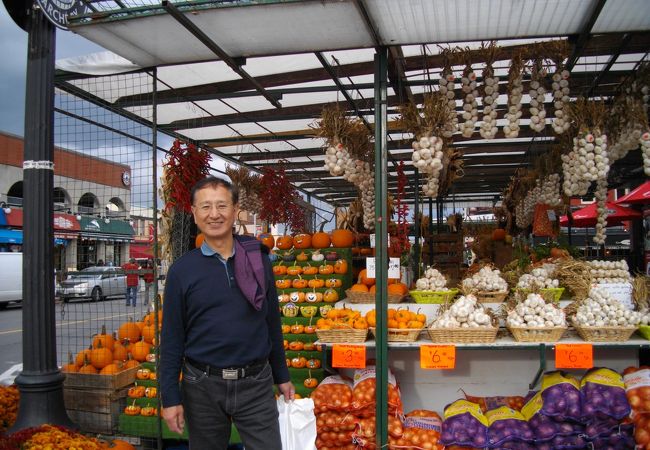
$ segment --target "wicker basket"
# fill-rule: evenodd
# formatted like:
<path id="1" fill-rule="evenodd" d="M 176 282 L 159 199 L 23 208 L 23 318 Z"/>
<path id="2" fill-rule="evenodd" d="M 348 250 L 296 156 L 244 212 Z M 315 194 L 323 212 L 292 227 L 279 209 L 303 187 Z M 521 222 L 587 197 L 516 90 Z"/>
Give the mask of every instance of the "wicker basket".
<path id="1" fill-rule="evenodd" d="M 368 329 L 350 329 L 347 328 L 343 329 L 321 330 L 315 330 L 319 340 L 323 343 L 362 343 L 366 341 L 368 333 Z"/>
<path id="2" fill-rule="evenodd" d="M 416 303 L 429 304 L 440 304 L 449 302 L 458 294 L 459 290 L 457 289 L 451 289 L 448 291 L 437 291 L 415 290 L 411 290 L 409 293 Z"/>
<path id="3" fill-rule="evenodd" d="M 433 342 L 444 343 L 487 343 L 494 342 L 496 338 L 498 330 L 498 327 L 481 327 L 479 328 L 430 328 L 427 330 L 430 338 Z"/>
<path id="4" fill-rule="evenodd" d="M 567 329 L 566 327 L 535 327 L 529 328 L 508 326 L 508 330 L 513 334 L 515 340 L 519 342 L 556 342 L 560 340 Z"/>
<path id="5" fill-rule="evenodd" d="M 564 287 L 559 287 L 557 288 L 544 288 L 539 290 L 539 294 L 544 298 L 546 302 L 558 303 L 565 289 Z M 532 290 L 528 289 L 521 288 L 517 288 L 516 291 L 520 292 L 525 298 L 529 294 L 533 292 Z"/>
<path id="6" fill-rule="evenodd" d="M 374 304 L 376 300 L 375 299 L 375 293 L 363 292 L 356 292 L 348 289 L 344 292 L 346 293 L 346 298 L 350 303 L 361 304 Z M 388 294 L 387 303 L 395 304 L 400 302 L 404 299 L 405 295 L 393 294 Z"/>
<path id="7" fill-rule="evenodd" d="M 578 325 L 574 320 L 573 325 L 579 335 L 583 340 L 593 342 L 623 342 L 628 340 L 636 330 L 638 327 L 616 327 L 612 326 L 594 327 L 586 327 Z"/>
<path id="8" fill-rule="evenodd" d="M 413 329 L 387 328 L 387 338 L 388 342 L 413 342 L 417 341 L 421 333 L 425 328 Z M 374 338 L 377 329 L 371 326 L 370 331 Z"/>
<path id="9" fill-rule="evenodd" d="M 503 292 L 489 291 L 480 291 L 475 293 L 478 303 L 500 303 L 504 301 L 508 295 L 508 291 Z"/>

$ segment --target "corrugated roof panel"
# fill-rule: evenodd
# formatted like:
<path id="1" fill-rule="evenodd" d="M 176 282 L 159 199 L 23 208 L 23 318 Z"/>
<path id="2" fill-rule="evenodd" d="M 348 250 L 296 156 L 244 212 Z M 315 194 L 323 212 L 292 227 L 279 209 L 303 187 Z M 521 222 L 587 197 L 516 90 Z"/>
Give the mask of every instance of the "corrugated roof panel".
<path id="1" fill-rule="evenodd" d="M 608 0 L 605 4 L 592 30 L 592 33 L 601 33 L 622 32 L 638 30 L 647 30 L 650 26 L 650 3 L 646 0 Z"/>
<path id="2" fill-rule="evenodd" d="M 279 132 L 299 130 L 303 130 L 309 128 L 309 124 L 313 123 L 313 119 L 298 119 L 296 120 L 272 121 L 264 122 L 264 126 L 269 129 L 273 132 Z"/>
<path id="3" fill-rule="evenodd" d="M 188 137 L 189 139 L 193 139 L 198 141 L 203 140 L 209 139 L 213 139 L 216 137 L 232 137 L 238 135 L 232 129 L 227 126 L 223 125 L 214 126 L 191 129 L 177 130 L 178 133 Z"/>
<path id="4" fill-rule="evenodd" d="M 477 41 L 485 39 L 503 39 L 527 36 L 555 36 L 578 33 L 586 19 L 593 0 L 543 0 L 529 1 L 513 0 L 509 1 L 499 0 L 406 0 L 397 2 L 393 0 L 367 0 L 368 10 L 385 42 L 392 44 L 400 44 Z"/>
<path id="5" fill-rule="evenodd" d="M 222 61 L 207 62 L 191 64 L 164 66 L 158 68 L 158 78 L 167 85 L 176 88 L 226 81 L 241 78 L 235 72 Z M 166 86 L 161 86 L 160 89 L 165 90 Z"/>
<path id="6" fill-rule="evenodd" d="M 265 57 L 247 58 L 245 65 L 242 66 L 248 74 L 254 77 L 279 73 L 290 73 L 290 72 L 316 68 L 320 68 L 321 64 L 313 53 L 302 53 L 304 54 L 282 55 L 270 57 Z"/>

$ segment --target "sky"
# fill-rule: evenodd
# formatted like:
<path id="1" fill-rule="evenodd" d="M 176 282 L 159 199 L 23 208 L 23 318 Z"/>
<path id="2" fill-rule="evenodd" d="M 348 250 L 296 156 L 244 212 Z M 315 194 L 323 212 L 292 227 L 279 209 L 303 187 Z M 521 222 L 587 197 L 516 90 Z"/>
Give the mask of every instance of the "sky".
<path id="1" fill-rule="evenodd" d="M 0 130 L 23 137 L 24 123 L 25 81 L 26 71 L 28 34 L 15 24 L 5 9 L 4 4 L 0 1 L 0 62 L 0 119 Z M 66 58 L 104 51 L 103 48 L 74 33 L 56 29 L 56 59 Z"/>

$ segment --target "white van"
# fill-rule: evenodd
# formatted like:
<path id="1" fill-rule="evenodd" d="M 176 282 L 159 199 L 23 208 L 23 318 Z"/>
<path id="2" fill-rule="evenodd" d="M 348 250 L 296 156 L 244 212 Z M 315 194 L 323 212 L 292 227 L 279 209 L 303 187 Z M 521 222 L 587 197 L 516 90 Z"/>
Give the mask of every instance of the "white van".
<path id="1" fill-rule="evenodd" d="M 9 303 L 22 300 L 22 282 L 23 260 L 23 254 L 15 252 L 0 252 L 0 310 L 5 309 Z"/>

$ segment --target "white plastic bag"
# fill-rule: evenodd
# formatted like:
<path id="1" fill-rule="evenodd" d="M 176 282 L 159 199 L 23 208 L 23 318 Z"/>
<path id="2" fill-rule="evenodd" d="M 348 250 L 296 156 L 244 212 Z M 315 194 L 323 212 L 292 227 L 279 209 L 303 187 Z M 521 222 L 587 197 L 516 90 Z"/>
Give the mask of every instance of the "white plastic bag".
<path id="1" fill-rule="evenodd" d="M 285 403 L 283 396 L 280 396 L 277 401 L 279 416 L 279 423 L 283 450 L 316 450 L 315 442 L 317 434 L 313 400 L 309 398 L 295 400 Z"/>

